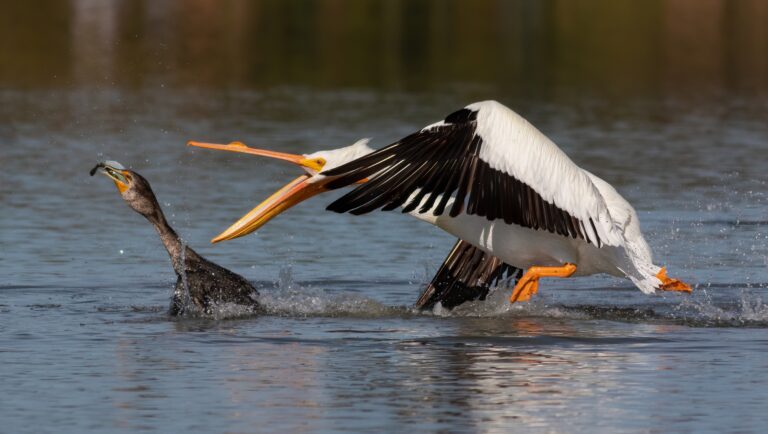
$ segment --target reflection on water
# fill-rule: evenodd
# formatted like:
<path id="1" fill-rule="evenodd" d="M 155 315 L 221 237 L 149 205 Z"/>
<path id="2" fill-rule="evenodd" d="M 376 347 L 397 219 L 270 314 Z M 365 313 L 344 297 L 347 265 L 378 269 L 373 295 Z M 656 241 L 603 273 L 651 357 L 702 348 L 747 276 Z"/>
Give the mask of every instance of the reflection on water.
<path id="1" fill-rule="evenodd" d="M 46 343 L 69 357 L 44 372 L 49 385 L 83 388 L 75 400 L 81 420 L 70 419 L 71 407 L 62 401 L 47 408 L 50 420 L 93 429 L 162 429 L 207 432 L 227 427 L 229 431 L 245 432 L 257 427 L 278 432 L 389 430 L 405 427 L 428 430 L 556 430 L 665 430 L 672 426 L 685 430 L 701 430 L 703 420 L 712 430 L 736 426 L 755 428 L 765 421 L 762 400 L 765 382 L 759 373 L 767 366 L 759 351 L 766 343 L 760 330 L 722 330 L 716 343 L 704 332 L 677 326 L 631 325 L 610 322 L 528 317 L 519 319 L 477 318 L 436 320 L 422 317 L 405 322 L 398 319 L 323 318 L 303 319 L 265 317 L 249 320 L 193 323 L 158 321 L 130 324 L 101 324 L 102 334 L 118 336 L 112 341 L 85 340 L 80 349 L 108 349 L 109 362 L 87 361 L 50 337 Z M 28 400 L 35 398 L 34 390 L 21 388 L 12 408 L 29 415 Z M 728 410 L 713 418 L 707 409 L 723 405 L 723 396 L 729 396 Z M 11 378 L 9 387 L 34 384 L 33 379 L 23 376 Z M 38 373 L 48 357 L 27 364 Z M 5 354 L 6 362 L 17 363 L 23 354 Z M 62 376 L 74 369 L 70 381 Z"/>
<path id="2" fill-rule="evenodd" d="M 385 314 L 373 307 L 369 316 L 358 310 L 340 313 L 331 296 L 325 296 L 329 311 L 303 316 L 301 300 L 289 299 L 298 313 L 233 320 L 192 319 L 172 321 L 156 310 L 128 306 L 136 298 L 167 304 L 157 288 L 137 288 L 125 295 L 116 288 L 98 288 L 119 305 L 109 309 L 96 309 L 106 303 L 99 297 L 76 304 L 83 289 L 60 290 L 57 304 L 28 306 L 15 302 L 4 312 L 16 321 L 3 324 L 0 347 L 6 379 L 2 387 L 15 397 L 3 407 L 10 427 L 23 432 L 24 422 L 38 413 L 36 403 L 46 402 L 44 425 L 67 425 L 78 431 L 151 430 L 195 432 L 260 430 L 282 432 L 349 431 L 435 430 L 526 431 L 633 431 L 727 429 L 737 426 L 751 432 L 766 423 L 764 410 L 765 386 L 765 314 L 760 328 L 688 328 L 660 318 L 627 319 L 584 307 L 581 312 L 542 303 L 511 308 L 499 315 L 442 317 L 398 311 Z M 26 291 L 3 288 L 4 297 L 19 301 L 41 298 Z M 637 294 L 634 304 L 648 310 L 662 303 Z M 342 292 L 352 291 L 358 284 L 336 283 Z M 281 298 L 281 288 L 267 288 L 262 292 Z"/>
<path id="3" fill-rule="evenodd" d="M 766 147 L 768 100 L 768 3 L 756 0 L 546 1 L 124 1 L 74 0 L 33 2 L 5 1 L 0 19 L 0 419 L 8 432 L 123 432 L 512 431 L 542 432 L 759 431 L 765 427 L 768 259 Z M 308 152 L 370 138 L 380 147 L 470 102 L 491 98 L 507 103 L 552 138 L 582 166 L 608 180 L 635 205 L 657 261 L 696 286 L 694 295 L 644 296 L 623 281 L 602 277 L 546 281 L 530 304 L 508 306 L 505 291 L 450 312 L 415 313 L 409 306 L 455 240 L 438 230 L 393 212 L 357 217 L 323 212 L 334 194 L 302 203 L 252 236 L 213 246 L 207 240 L 296 174 L 293 168 L 241 156 L 197 151 L 183 146 L 187 140 L 236 141 L 292 152 Z M 170 319 L 164 315 L 175 277 L 153 229 L 123 204 L 112 186 L 86 175 L 97 159 L 124 161 L 149 179 L 173 227 L 201 254 L 254 280 L 271 315 L 245 318 L 225 309 L 217 318 Z"/>

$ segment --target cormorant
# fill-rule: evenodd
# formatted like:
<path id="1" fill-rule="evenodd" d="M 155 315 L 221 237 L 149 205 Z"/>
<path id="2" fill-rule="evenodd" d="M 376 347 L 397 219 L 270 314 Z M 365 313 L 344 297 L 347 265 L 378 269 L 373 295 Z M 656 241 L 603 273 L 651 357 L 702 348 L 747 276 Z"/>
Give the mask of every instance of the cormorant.
<path id="1" fill-rule="evenodd" d="M 202 257 L 184 243 L 167 222 L 148 181 L 135 171 L 127 169 L 116 161 L 106 161 L 96 165 L 90 172 L 91 177 L 99 170 L 113 180 L 122 197 L 132 209 L 145 217 L 156 229 L 170 257 L 177 279 L 170 308 L 170 315 L 183 315 L 192 304 L 207 314 L 211 314 L 214 306 L 218 304 L 231 303 L 247 306 L 253 313 L 262 309 L 257 299 L 258 292 L 245 278 Z"/>

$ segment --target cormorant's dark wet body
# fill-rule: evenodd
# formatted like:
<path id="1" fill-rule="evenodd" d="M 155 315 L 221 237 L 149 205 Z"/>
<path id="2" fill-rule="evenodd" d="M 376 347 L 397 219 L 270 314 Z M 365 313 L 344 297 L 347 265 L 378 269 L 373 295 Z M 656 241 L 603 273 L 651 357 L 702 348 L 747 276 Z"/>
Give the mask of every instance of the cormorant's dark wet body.
<path id="1" fill-rule="evenodd" d="M 182 264 L 181 258 L 173 261 L 177 279 L 170 308 L 170 315 L 180 315 L 184 313 L 190 302 L 207 314 L 211 314 L 213 306 L 226 303 L 232 303 L 250 307 L 253 312 L 260 310 L 260 305 L 256 299 L 258 292 L 245 278 L 202 257 L 189 247 L 185 247 Z"/>
<path id="2" fill-rule="evenodd" d="M 262 308 L 256 299 L 258 292 L 245 278 L 202 257 L 191 248 L 185 245 L 175 231 L 170 227 L 150 186 L 148 181 L 136 172 L 105 163 L 99 163 L 91 172 L 92 176 L 99 167 L 117 184 L 123 198 L 131 208 L 146 218 L 153 224 L 170 256 L 177 279 L 170 308 L 170 315 L 182 315 L 193 305 L 202 311 L 210 314 L 215 305 L 231 303 L 246 306 L 255 312 Z"/>

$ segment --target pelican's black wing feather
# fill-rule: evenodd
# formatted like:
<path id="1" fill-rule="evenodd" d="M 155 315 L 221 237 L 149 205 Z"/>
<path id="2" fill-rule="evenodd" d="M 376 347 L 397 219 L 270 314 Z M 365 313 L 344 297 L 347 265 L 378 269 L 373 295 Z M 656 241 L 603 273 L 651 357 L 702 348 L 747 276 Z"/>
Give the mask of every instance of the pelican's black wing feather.
<path id="1" fill-rule="evenodd" d="M 529 228 L 542 230 L 568 237 L 579 238 L 600 246 L 601 241 L 595 228 L 593 238 L 586 227 L 595 225 L 591 220 L 583 221 L 574 217 L 566 211 L 547 201 L 531 187 L 510 174 L 494 168 L 479 156 L 484 140 L 476 133 L 478 112 L 465 108 L 448 116 L 445 121 L 423 129 L 379 150 L 322 173 L 332 179 L 325 185 L 330 189 L 345 187 L 367 178 L 367 181 L 329 205 L 326 209 L 341 213 L 364 214 L 378 209 L 389 210 L 401 207 L 404 212 L 430 213 L 436 217 L 446 213 L 453 218 L 463 212 Z"/>
<path id="2" fill-rule="evenodd" d="M 462 240 L 458 240 L 429 284 L 424 290 L 416 302 L 415 307 L 420 310 L 429 309 L 439 302 L 446 308 L 451 309 L 465 302 L 485 299 L 491 287 L 499 283 L 513 278 L 519 279 L 522 270 L 511 266 L 503 262 L 499 259 Z"/>

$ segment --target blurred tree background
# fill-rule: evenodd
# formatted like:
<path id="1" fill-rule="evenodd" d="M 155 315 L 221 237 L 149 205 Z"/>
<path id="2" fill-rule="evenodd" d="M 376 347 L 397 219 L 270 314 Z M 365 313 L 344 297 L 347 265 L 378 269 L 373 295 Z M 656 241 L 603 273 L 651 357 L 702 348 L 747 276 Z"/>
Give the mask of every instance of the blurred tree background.
<path id="1" fill-rule="evenodd" d="M 297 86 L 439 92 L 452 86 L 482 86 L 490 90 L 519 96 L 542 96 L 559 93 L 588 93 L 621 96 L 710 92 L 755 94 L 768 92 L 768 2 L 760 0 L 514 0 L 443 1 L 439 0 L 320 0 L 316 1 L 172 0 L 91 0 L 15 1 L 3 1 L 0 17 L 0 88 L 143 87 L 254 89 L 278 86 Z"/>

